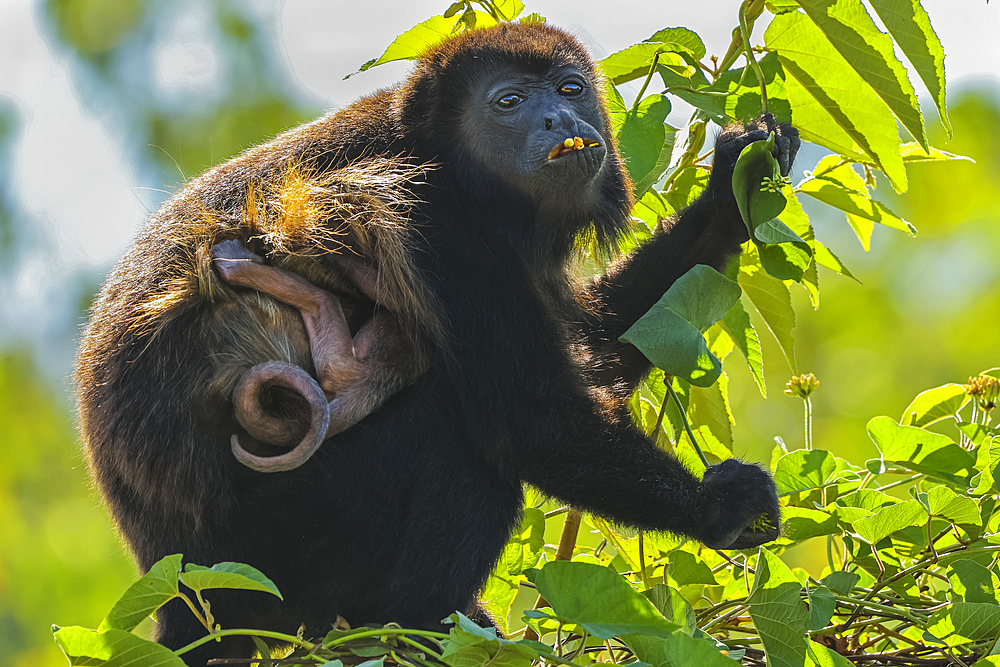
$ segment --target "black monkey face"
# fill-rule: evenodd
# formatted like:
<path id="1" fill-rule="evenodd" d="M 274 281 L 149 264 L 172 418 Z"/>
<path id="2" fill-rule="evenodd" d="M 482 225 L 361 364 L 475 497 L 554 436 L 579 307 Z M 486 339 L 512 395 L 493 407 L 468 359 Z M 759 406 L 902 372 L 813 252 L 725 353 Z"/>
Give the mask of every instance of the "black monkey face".
<path id="1" fill-rule="evenodd" d="M 594 185 L 605 164 L 609 142 L 599 129 L 605 127 L 598 94 L 585 74 L 574 65 L 553 68 L 541 75 L 507 69 L 485 77 L 473 91 L 474 101 L 470 104 L 463 124 L 467 140 L 480 151 L 479 158 L 484 167 L 505 181 L 527 192 L 538 202 L 585 204 L 594 196 Z"/>

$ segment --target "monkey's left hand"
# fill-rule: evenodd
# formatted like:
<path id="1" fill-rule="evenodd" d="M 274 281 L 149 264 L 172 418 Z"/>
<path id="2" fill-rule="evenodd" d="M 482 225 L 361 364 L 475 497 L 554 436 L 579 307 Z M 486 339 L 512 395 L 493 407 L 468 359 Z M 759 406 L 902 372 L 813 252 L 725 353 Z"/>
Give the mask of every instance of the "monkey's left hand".
<path id="1" fill-rule="evenodd" d="M 780 508 L 773 479 L 766 471 L 756 465 L 743 463 L 735 459 L 730 459 L 706 469 L 699 491 L 699 501 L 705 524 L 705 533 L 700 540 L 708 547 L 718 549 L 740 549 L 751 548 L 778 538 L 780 531 Z"/>

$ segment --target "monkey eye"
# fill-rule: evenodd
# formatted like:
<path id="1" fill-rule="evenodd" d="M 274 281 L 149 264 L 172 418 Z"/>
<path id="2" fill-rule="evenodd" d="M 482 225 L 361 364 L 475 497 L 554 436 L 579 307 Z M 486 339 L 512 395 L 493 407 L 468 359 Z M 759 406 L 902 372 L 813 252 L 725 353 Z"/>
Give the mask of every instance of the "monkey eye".
<path id="1" fill-rule="evenodd" d="M 574 82 L 566 82 L 559 87 L 558 92 L 560 95 L 568 97 L 574 97 L 580 95 L 583 91 L 583 87 L 581 84 Z"/>
<path id="2" fill-rule="evenodd" d="M 511 109 L 523 102 L 523 98 L 519 95 L 511 93 L 499 98 L 496 103 L 501 109 Z"/>

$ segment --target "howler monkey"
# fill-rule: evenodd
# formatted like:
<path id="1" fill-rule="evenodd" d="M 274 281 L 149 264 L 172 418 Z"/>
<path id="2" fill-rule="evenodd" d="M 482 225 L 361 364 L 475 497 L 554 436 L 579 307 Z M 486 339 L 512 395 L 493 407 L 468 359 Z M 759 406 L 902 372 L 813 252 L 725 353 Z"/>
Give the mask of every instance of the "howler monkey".
<path id="1" fill-rule="evenodd" d="M 731 173 L 741 148 L 775 130 L 778 159 L 787 169 L 799 144 L 794 131 L 763 120 L 723 131 L 706 192 L 664 232 L 585 287 L 574 288 L 566 272 L 577 239 L 588 234 L 607 247 L 624 231 L 633 201 L 603 102 L 603 78 L 582 46 L 558 29 L 532 23 L 467 32 L 427 52 L 406 81 L 252 149 L 190 183 L 153 216 L 103 286 L 85 332 L 77 367 L 81 427 L 92 471 L 143 570 L 166 554 L 181 552 L 191 562 L 241 561 L 267 572 L 284 594 L 284 603 L 262 593 L 221 591 L 211 597 L 215 617 L 225 626 L 320 631 L 340 614 L 354 624 L 393 621 L 412 627 L 434 627 L 454 609 L 469 609 L 520 516 L 523 482 L 574 505 L 626 525 L 687 535 L 715 548 L 747 548 L 776 538 L 779 508 L 772 479 L 760 467 L 730 460 L 708 468 L 701 481 L 634 428 L 624 404 L 651 366 L 644 356 L 618 338 L 679 277 L 699 262 L 721 268 L 748 238 L 731 191 Z M 313 408 L 332 395 L 330 415 L 367 416 L 279 474 L 263 475 L 236 461 L 229 447 L 232 433 L 264 460 L 323 430 Z M 272 360 L 299 367 L 323 385 L 321 393 L 265 384 L 258 399 L 265 423 L 256 439 L 234 410 L 239 386 L 255 366 Z M 245 289 L 213 270 L 212 252 L 222 262 L 261 262 L 301 278 L 290 288 Z M 170 602 L 158 615 L 160 642 L 182 647 L 204 632 L 184 607 Z M 209 656 L 248 654 L 248 646 L 235 639 L 186 655 L 192 665 Z M 335 313 L 317 320 L 332 331 L 308 332 L 311 285 Z M 354 391 L 367 392 L 368 404 L 344 410 L 335 402 Z M 770 526 L 759 533 L 750 524 L 764 513 Z"/>

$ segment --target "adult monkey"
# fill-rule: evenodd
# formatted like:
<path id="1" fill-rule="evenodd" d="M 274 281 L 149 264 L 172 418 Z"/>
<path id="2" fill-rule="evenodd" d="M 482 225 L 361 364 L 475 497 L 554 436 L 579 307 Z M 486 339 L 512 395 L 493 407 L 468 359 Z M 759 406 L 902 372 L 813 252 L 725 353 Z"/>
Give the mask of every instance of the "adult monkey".
<path id="1" fill-rule="evenodd" d="M 772 480 L 761 468 L 732 460 L 710 467 L 700 481 L 632 427 L 624 400 L 650 367 L 646 358 L 617 338 L 695 263 L 722 267 L 747 238 L 729 185 L 733 164 L 742 147 L 776 130 L 778 157 L 786 172 L 799 144 L 794 131 L 764 121 L 722 132 L 708 189 L 671 227 L 583 290 L 574 292 L 565 270 L 576 239 L 590 229 L 607 246 L 624 230 L 632 200 L 602 101 L 602 78 L 583 48 L 565 33 L 542 25 L 505 25 L 463 34 L 427 53 L 406 82 L 252 150 L 195 181 L 156 214 L 102 289 L 77 362 L 81 421 L 90 462 L 115 517 L 144 570 L 164 554 L 182 552 L 191 562 L 243 561 L 266 571 L 285 595 L 284 605 L 265 595 L 236 592 L 212 596 L 213 612 L 223 625 L 318 631 L 339 614 L 355 624 L 378 621 L 435 627 L 453 609 L 469 608 L 518 520 L 524 481 L 577 506 L 628 525 L 689 535 L 715 548 L 747 548 L 776 538 L 779 508 Z M 393 326 L 366 335 L 371 359 L 392 368 L 428 368 L 373 414 L 317 450 L 306 464 L 280 475 L 259 475 L 235 461 L 229 450 L 235 384 L 254 365 L 277 357 L 308 368 L 310 343 L 295 310 L 257 292 L 224 285 L 211 270 L 211 247 L 229 239 L 335 295 L 351 332 L 388 309 Z M 204 632 L 183 607 L 172 603 L 159 612 L 159 641 L 181 647 Z M 185 655 L 191 665 L 216 655 L 248 655 L 250 645 L 234 640 Z M 293 397 L 284 404 L 292 416 L 309 411 Z M 435 167 L 398 178 L 403 164 Z M 769 527 L 759 532 L 750 526 L 763 514 Z"/>

